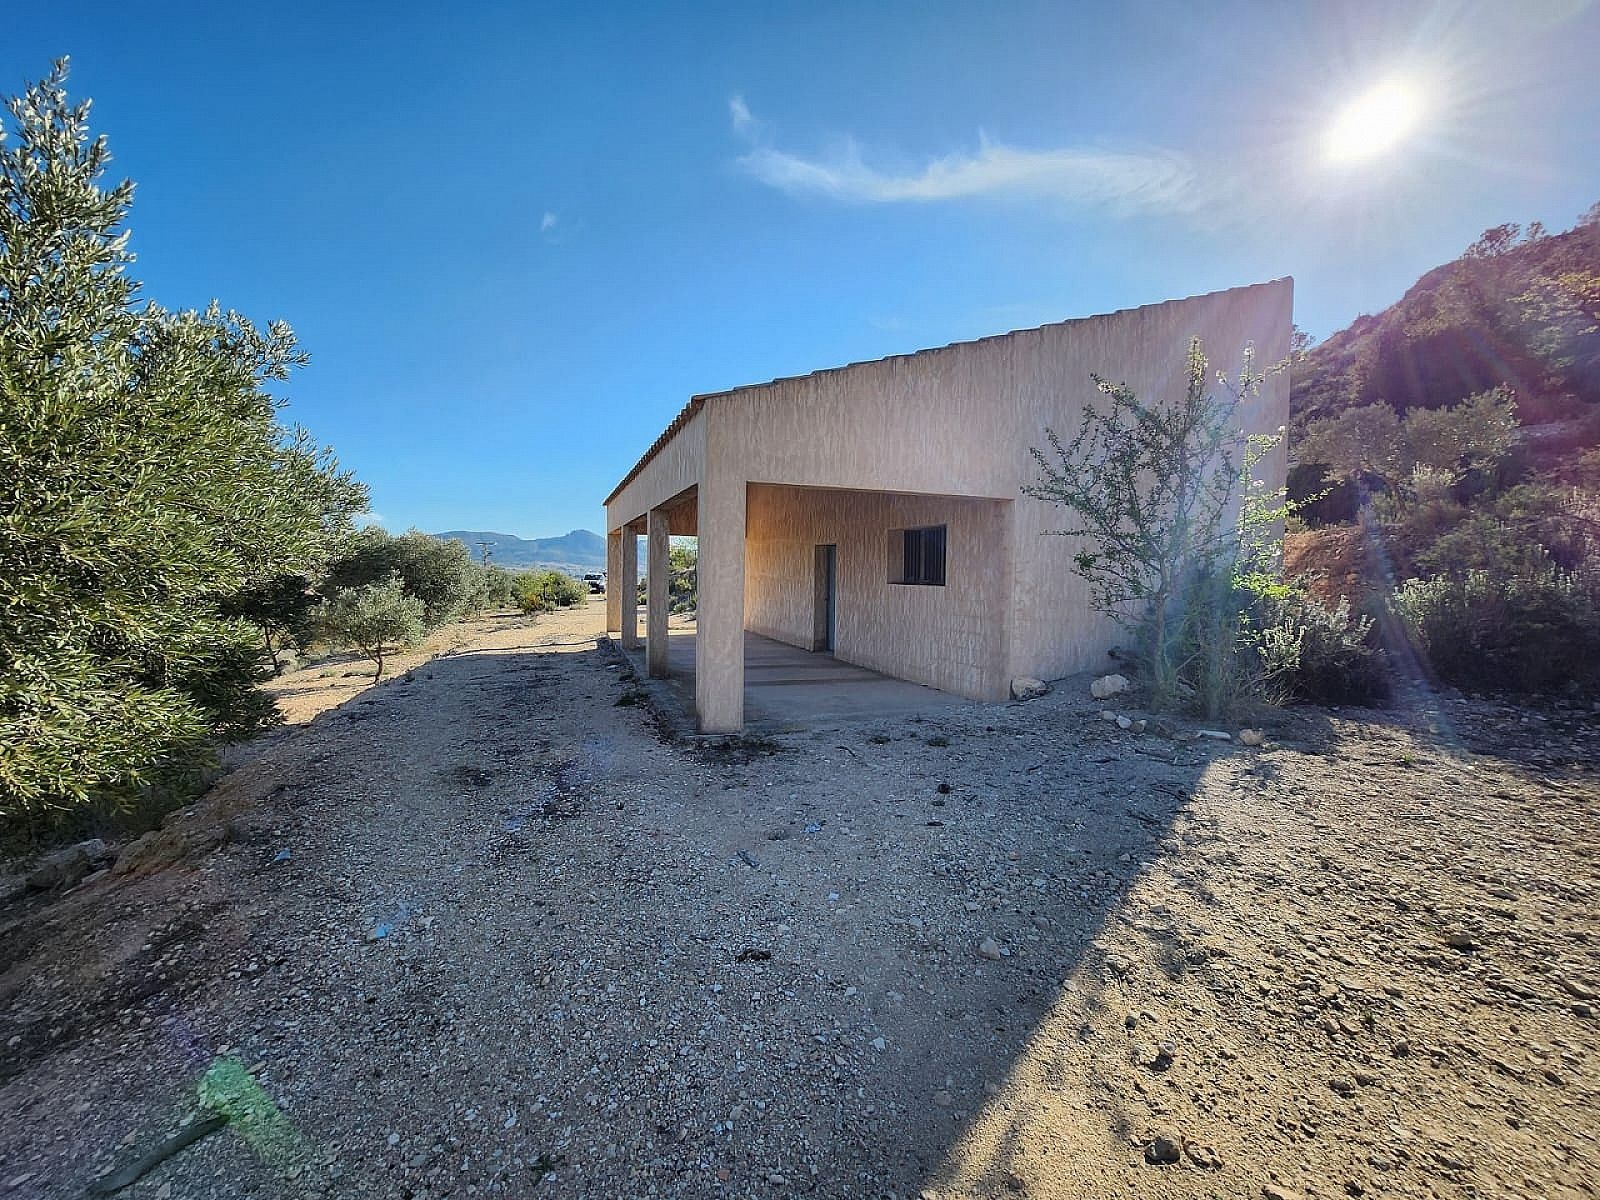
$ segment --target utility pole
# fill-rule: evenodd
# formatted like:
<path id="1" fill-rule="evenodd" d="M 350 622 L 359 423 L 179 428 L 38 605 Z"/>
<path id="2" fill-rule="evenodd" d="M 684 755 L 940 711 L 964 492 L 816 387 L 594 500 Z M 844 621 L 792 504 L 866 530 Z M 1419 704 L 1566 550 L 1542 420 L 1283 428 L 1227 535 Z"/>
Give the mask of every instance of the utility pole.
<path id="1" fill-rule="evenodd" d="M 492 543 L 487 541 L 478 541 L 476 544 L 480 547 L 482 560 L 482 565 L 486 570 L 489 565 L 492 551 Z"/>

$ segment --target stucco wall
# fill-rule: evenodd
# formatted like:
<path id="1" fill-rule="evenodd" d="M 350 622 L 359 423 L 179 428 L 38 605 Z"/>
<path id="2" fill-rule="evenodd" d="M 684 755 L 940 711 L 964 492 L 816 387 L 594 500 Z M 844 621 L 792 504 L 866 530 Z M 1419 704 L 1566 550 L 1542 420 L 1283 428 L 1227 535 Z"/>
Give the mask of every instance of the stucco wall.
<path id="1" fill-rule="evenodd" d="M 1292 325 L 1292 281 L 1283 280 L 1068 322 L 708 396 L 702 415 L 720 426 L 718 439 L 747 480 L 795 485 L 994 498 L 1010 502 L 1012 575 L 1006 675 L 1051 678 L 1101 665 L 1117 631 L 1090 609 L 1084 584 L 1073 572 L 1074 540 L 1041 535 L 1062 523 L 1059 510 L 1022 496 L 1021 487 L 1036 476 L 1029 448 L 1044 445 L 1047 426 L 1069 437 L 1095 393 L 1091 372 L 1128 383 L 1140 396 L 1155 397 L 1182 391 L 1188 340 L 1198 335 L 1215 369 L 1236 371 L 1246 344 L 1256 345 L 1258 366 L 1272 365 L 1287 356 Z M 1289 380 L 1286 372 L 1276 375 L 1239 416 L 1249 432 L 1267 432 L 1287 422 Z M 1263 467 L 1266 478 L 1281 482 L 1286 462 L 1281 449 Z M 951 570 L 962 568 L 952 551 Z"/>
<path id="2" fill-rule="evenodd" d="M 815 547 L 827 543 L 837 545 L 836 658 L 974 698 L 1001 699 L 1009 686 L 1004 671 L 1010 547 L 1009 503 L 955 498 L 820 490 L 753 484 L 748 489 L 744 589 L 746 626 L 753 631 L 809 650 L 815 627 Z M 941 524 L 948 526 L 946 586 L 920 586 L 890 583 L 890 530 Z"/>

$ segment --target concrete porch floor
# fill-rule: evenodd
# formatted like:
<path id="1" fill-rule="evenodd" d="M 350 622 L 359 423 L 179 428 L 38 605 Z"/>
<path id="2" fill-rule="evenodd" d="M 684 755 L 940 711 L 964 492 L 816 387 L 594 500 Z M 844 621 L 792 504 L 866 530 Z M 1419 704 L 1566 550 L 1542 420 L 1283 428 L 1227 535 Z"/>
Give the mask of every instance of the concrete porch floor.
<path id="1" fill-rule="evenodd" d="M 827 652 L 810 652 L 745 631 L 745 731 L 749 733 L 793 731 L 887 716 L 900 717 L 970 705 L 977 702 L 840 661 Z M 695 630 L 672 628 L 668 640 L 668 678 L 646 681 L 645 646 L 623 652 L 653 694 L 669 701 L 681 714 L 680 730 L 692 733 L 697 727 L 694 702 L 695 680 Z"/>

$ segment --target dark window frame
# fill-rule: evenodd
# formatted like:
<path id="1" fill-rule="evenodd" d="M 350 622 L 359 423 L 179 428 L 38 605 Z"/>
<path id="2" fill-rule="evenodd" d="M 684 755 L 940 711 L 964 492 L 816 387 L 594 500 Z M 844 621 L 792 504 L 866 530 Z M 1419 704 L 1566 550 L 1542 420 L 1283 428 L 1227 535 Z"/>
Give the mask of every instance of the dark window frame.
<path id="1" fill-rule="evenodd" d="M 900 570 L 893 582 L 910 586 L 946 586 L 948 547 L 947 524 L 900 529 Z"/>

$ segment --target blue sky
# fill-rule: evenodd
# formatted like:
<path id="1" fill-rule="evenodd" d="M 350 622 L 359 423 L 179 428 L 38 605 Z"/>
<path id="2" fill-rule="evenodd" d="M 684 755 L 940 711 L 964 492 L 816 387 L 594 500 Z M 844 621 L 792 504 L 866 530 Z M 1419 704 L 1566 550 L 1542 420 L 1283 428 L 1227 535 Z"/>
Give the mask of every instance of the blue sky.
<path id="1" fill-rule="evenodd" d="M 601 499 L 690 394 L 1288 274 L 1296 277 L 1297 322 L 1319 337 L 1391 302 L 1424 270 L 1455 255 L 1492 223 L 1537 220 L 1565 229 L 1600 195 L 1600 89 L 1592 84 L 1600 11 L 1582 0 L 1518 0 L 1518 4 L 1054 3 L 405 4 L 131 5 L 60 0 L 9 14 L 0 48 L 0 91 L 10 93 L 70 53 L 73 94 L 91 96 L 121 173 L 139 184 L 130 226 L 147 295 L 172 308 L 218 299 L 257 320 L 288 319 L 313 360 L 289 385 L 290 411 L 372 486 L 373 509 L 390 529 L 479 528 L 537 536 L 602 525 Z M 1414 82 L 1423 107 L 1416 134 L 1360 166 L 1329 166 L 1319 148 L 1333 112 L 1369 85 L 1397 76 Z"/>

